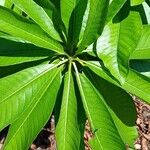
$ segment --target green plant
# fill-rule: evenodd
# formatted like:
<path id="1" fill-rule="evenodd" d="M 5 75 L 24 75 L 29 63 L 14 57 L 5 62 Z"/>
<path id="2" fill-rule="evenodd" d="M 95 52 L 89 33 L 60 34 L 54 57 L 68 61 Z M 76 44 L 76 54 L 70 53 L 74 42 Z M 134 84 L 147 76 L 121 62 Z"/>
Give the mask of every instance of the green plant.
<path id="1" fill-rule="evenodd" d="M 56 138 L 58 150 L 71 150 L 84 149 L 84 143 L 83 138 L 85 121 L 88 117 L 94 136 L 89 142 L 93 150 L 125 150 L 127 145 L 133 148 L 133 144 L 137 136 L 137 131 L 135 127 L 136 115 L 136 110 L 131 97 L 128 93 L 131 93 L 150 103 L 150 45 L 150 25 L 148 25 L 150 18 L 146 12 L 149 11 L 141 4 L 144 0 L 112 0 L 110 3 L 109 0 L 50 0 L 11 0 L 5 0 L 5 7 L 0 6 L 0 78 L 0 130 L 10 125 L 7 137 L 4 146 L 4 150 L 26 150 L 34 140 L 53 112 L 55 116 L 56 124 Z"/>

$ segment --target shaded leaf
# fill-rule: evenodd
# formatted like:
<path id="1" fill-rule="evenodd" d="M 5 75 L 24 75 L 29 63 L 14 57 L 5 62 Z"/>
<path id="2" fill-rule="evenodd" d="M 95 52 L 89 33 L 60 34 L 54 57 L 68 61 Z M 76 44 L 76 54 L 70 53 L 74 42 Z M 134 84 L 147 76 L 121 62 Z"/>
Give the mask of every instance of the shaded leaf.
<path id="1" fill-rule="evenodd" d="M 0 51 L 0 66 L 5 66 L 17 64 L 21 63 L 26 62 L 37 60 L 49 57 L 51 57 L 55 54 L 54 53 L 46 49 L 40 48 L 28 43 L 22 43 L 6 40 L 4 39 L 0 39 L 0 46 L 1 44 Z"/>
<path id="2" fill-rule="evenodd" d="M 134 60 L 130 61 L 130 63 L 131 68 L 133 68 L 135 70 L 148 77 L 150 77 L 150 60 L 137 60 L 139 61 L 135 60 Z"/>
<path id="3" fill-rule="evenodd" d="M 93 134 L 94 132 L 94 137 L 90 142 L 92 149 L 97 149 L 101 150 L 106 149 L 125 149 L 125 145 L 124 145 L 114 124 L 110 114 L 107 108 L 104 103 L 103 97 L 98 92 L 91 83 L 86 77 L 85 75 L 79 74 L 75 65 L 76 75 L 78 85 L 81 95 L 84 108 L 89 121 L 92 128 Z"/>
<path id="4" fill-rule="evenodd" d="M 135 125 L 136 119 L 136 110 L 132 97 L 123 90 L 120 88 L 116 86 L 101 78 L 89 71 L 88 72 L 89 78 L 90 80 L 102 95 L 103 96 L 108 107 L 114 122 L 121 137 L 125 144 L 127 144 L 132 147 L 134 147 L 134 145 L 133 145 L 138 135 Z"/>
<path id="5" fill-rule="evenodd" d="M 2 32 L 0 32 L 0 38 L 3 38 L 9 40 L 19 42 L 25 43 L 29 43 L 29 42 L 17 37 L 14 37 L 6 33 Z M 1 40 L 3 39 L 0 39 Z"/>

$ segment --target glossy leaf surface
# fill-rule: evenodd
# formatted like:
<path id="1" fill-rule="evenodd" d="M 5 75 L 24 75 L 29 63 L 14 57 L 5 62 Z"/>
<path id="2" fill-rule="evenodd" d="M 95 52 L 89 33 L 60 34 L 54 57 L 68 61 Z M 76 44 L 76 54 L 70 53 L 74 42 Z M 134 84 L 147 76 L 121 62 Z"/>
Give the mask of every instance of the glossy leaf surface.
<path id="1" fill-rule="evenodd" d="M 49 37 L 47 35 L 39 26 L 33 23 L 33 22 L 26 19 L 11 11 L 10 10 L 3 7 L 0 7 L 0 30 L 4 32 L 8 33 L 13 36 L 19 37 L 30 42 L 31 42 L 37 46 L 45 48 L 56 51 L 56 52 L 61 53 L 63 52 L 63 48 L 61 45 L 61 44 Z"/>
<path id="2" fill-rule="evenodd" d="M 106 68 L 108 68 L 115 78 L 117 79 L 122 83 L 123 83 L 128 71 L 128 60 L 130 56 L 130 55 L 135 49 L 140 37 L 142 30 L 142 26 L 140 18 L 138 14 L 136 13 L 131 13 L 127 18 L 120 23 L 114 24 L 110 23 L 107 25 L 106 26 L 102 35 L 98 40 L 97 43 L 97 53 L 100 59 L 102 59 Z"/>
<path id="3" fill-rule="evenodd" d="M 94 138 L 90 141 L 90 143 L 93 149 L 99 149 L 101 150 L 105 148 L 106 149 L 112 148 L 113 149 L 125 149 L 125 147 L 117 131 L 113 121 L 109 112 L 103 101 L 103 97 L 97 91 L 87 78 L 83 75 L 79 74 L 76 72 L 77 76 L 76 74 L 78 84 L 80 91 L 84 107 L 87 116 L 89 120 L 94 134 Z M 101 116 L 97 115 L 100 114 L 101 114 Z M 116 138 L 111 138 L 114 137 Z"/>
<path id="4" fill-rule="evenodd" d="M 96 1 L 90 0 L 89 3 L 89 13 L 87 22 L 85 30 L 83 36 L 83 38 L 80 45 L 79 46 L 79 50 L 77 51 L 81 51 L 84 50 L 87 46 L 91 44 L 99 37 L 102 32 L 105 22 L 107 11 L 108 6 L 109 4 L 109 0 L 94 0 Z M 98 12 L 100 13 L 97 13 Z"/>
<path id="5" fill-rule="evenodd" d="M 103 96 L 108 107 L 114 122 L 121 137 L 125 144 L 127 144 L 131 146 L 132 147 L 134 147 L 133 144 L 138 135 L 136 129 L 135 125 L 136 117 L 136 109 L 132 99 L 125 91 L 101 78 L 92 73 L 93 72 L 88 71 L 88 75 L 90 80 L 93 84 Z M 121 109 L 122 111 L 119 110 Z M 109 95 L 108 93 L 109 91 Z M 111 92 L 112 91 L 114 92 Z"/>
<path id="6" fill-rule="evenodd" d="M 78 124 L 77 119 L 77 102 L 75 93 L 73 80 L 71 72 L 71 65 L 69 69 L 69 70 L 65 75 L 64 82 L 64 86 L 62 102 L 61 107 L 60 115 L 56 129 L 56 134 L 57 146 L 58 150 L 71 150 L 69 149 L 75 150 L 79 149 L 80 143 L 80 136 Z M 73 139 L 75 140 L 72 140 Z"/>
<path id="7" fill-rule="evenodd" d="M 9 130 L 9 133 L 6 140 L 5 144 L 4 149 L 9 150 L 17 149 L 15 150 L 23 149 L 27 149 L 32 142 L 40 131 L 40 130 L 48 120 L 50 115 L 51 115 L 55 102 L 60 83 L 60 70 L 53 70 L 49 75 L 47 83 L 45 83 L 44 88 L 45 89 L 39 89 L 39 93 L 35 95 L 29 106 L 27 107 L 19 118 L 13 122 Z M 41 116 L 37 118 L 37 114 L 40 114 Z M 24 137 L 22 139 L 22 135 L 23 133 Z M 25 139 L 27 138 L 28 140 Z M 16 143 L 17 141 L 17 145 Z"/>
<path id="8" fill-rule="evenodd" d="M 52 21 L 42 7 L 38 5 L 32 0 L 23 1 L 17 0 L 12 0 L 14 3 L 15 4 L 26 13 L 39 25 L 42 29 L 52 37 L 56 39 L 56 40 L 60 40 L 59 36 L 58 34 L 54 28 L 53 23 Z"/>
<path id="9" fill-rule="evenodd" d="M 150 33 L 150 25 L 145 25 L 143 28 L 142 34 L 136 48 L 133 52 L 130 57 L 132 59 L 150 59 L 150 43 L 149 45 L 150 41 L 150 35 L 149 37 Z"/>
<path id="10" fill-rule="evenodd" d="M 9 124 L 13 122 L 19 114 L 20 114 L 24 111 L 26 107 L 30 105 L 32 99 L 34 99 L 35 95 L 39 94 L 40 87 L 43 89 L 41 89 L 42 91 L 45 87 L 45 85 L 41 86 L 42 84 L 43 83 L 47 83 L 50 78 L 49 77 L 50 73 L 51 74 L 50 70 L 58 66 L 56 65 L 42 65 L 42 66 L 30 68 L 17 73 L 14 75 L 9 76 L 5 78 L 0 79 L 0 91 L 1 95 L 0 100 L 0 107 L 2 108 L 0 112 L 1 119 L 0 128 L 1 129 L 5 127 Z M 16 85 L 12 87 L 9 86 L 12 85 Z M 7 114 L 7 117 L 4 116 Z"/>

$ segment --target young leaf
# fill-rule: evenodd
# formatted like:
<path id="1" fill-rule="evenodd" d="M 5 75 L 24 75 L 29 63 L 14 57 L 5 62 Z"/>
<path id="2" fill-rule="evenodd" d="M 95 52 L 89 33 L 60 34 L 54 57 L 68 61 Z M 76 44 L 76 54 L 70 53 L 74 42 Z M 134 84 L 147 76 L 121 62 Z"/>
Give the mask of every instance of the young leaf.
<path id="1" fill-rule="evenodd" d="M 81 94 L 82 100 L 86 114 L 91 125 L 93 133 L 94 133 L 94 137 L 90 142 L 92 149 L 97 149 L 101 150 L 106 149 L 120 149 L 125 150 L 125 146 L 114 124 L 110 114 L 108 110 L 103 101 L 104 101 L 102 96 L 98 92 L 91 83 L 86 77 L 85 75 L 79 74 L 75 64 L 74 65 L 76 72 L 76 76 L 79 89 Z"/>
<path id="2" fill-rule="evenodd" d="M 49 72 L 52 74 L 49 74 L 49 80 L 45 83 L 45 87 L 44 89 L 40 89 L 38 94 L 34 96 L 34 97 L 32 101 L 28 107 L 26 107 L 26 108 L 21 116 L 11 124 L 9 131 L 4 147 L 5 150 L 23 150 L 28 149 L 29 146 L 35 138 L 40 131 L 41 129 L 46 123 L 48 121 L 53 109 L 55 102 L 60 83 L 60 69 L 59 69 Z M 37 116 L 38 113 L 38 118 Z"/>
<path id="3" fill-rule="evenodd" d="M 79 149 L 80 143 L 80 134 L 77 119 L 77 102 L 75 94 L 74 85 L 72 76 L 71 71 L 71 64 L 70 64 L 68 72 L 65 74 L 64 85 L 63 97 L 61 106 L 61 110 L 57 126 L 56 127 L 56 134 L 57 146 L 58 150 L 75 150 Z"/>
<path id="4" fill-rule="evenodd" d="M 96 40 L 101 34 L 103 30 L 107 14 L 108 4 L 109 6 L 109 0 L 104 0 L 106 1 L 102 0 L 90 0 L 89 3 L 90 8 L 88 18 L 86 27 L 84 33 L 83 38 L 80 44 L 78 49 L 78 53 L 85 49 L 86 49 L 86 47 L 96 41 Z"/>
<path id="5" fill-rule="evenodd" d="M 57 40 L 60 40 L 59 34 L 56 31 L 53 25 L 53 23 L 51 19 L 47 14 L 42 7 L 38 5 L 32 0 L 23 1 L 17 0 L 12 0 L 14 3 L 16 5 L 23 11 L 28 14 L 28 16 L 32 18 L 41 28 L 53 38 Z"/>
<path id="6" fill-rule="evenodd" d="M 37 46 L 49 49 L 59 53 L 63 53 L 63 47 L 60 43 L 49 37 L 47 35 L 39 26 L 30 21 L 25 18 L 22 17 L 10 10 L 1 6 L 0 7 L 0 31 L 2 31 L 7 33 L 13 36 L 21 38 L 30 42 L 31 42 Z"/>

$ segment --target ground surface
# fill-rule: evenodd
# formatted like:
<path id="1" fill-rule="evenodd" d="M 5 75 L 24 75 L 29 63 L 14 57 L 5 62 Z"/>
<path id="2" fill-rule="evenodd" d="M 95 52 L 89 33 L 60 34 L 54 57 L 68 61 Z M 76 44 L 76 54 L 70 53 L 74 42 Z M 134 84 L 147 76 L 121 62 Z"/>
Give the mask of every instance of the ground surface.
<path id="1" fill-rule="evenodd" d="M 137 121 L 136 121 L 138 132 L 139 132 L 139 136 L 135 143 L 135 150 L 150 150 L 150 105 L 148 105 L 138 100 L 137 98 L 133 97 L 134 99 L 138 114 L 137 115 Z M 55 135 L 54 116 L 52 116 L 50 120 L 45 127 L 38 136 L 37 138 L 31 146 L 32 147 L 28 150 L 56 150 L 56 145 L 55 138 L 54 133 Z M 90 148 L 88 144 L 88 140 L 92 137 L 92 133 L 90 132 L 90 128 L 88 122 L 88 121 L 86 122 L 84 139 L 85 145 L 85 150 L 90 150 Z M 6 135 L 7 133 L 7 128 L 0 133 L 0 150 L 2 146 Z"/>

